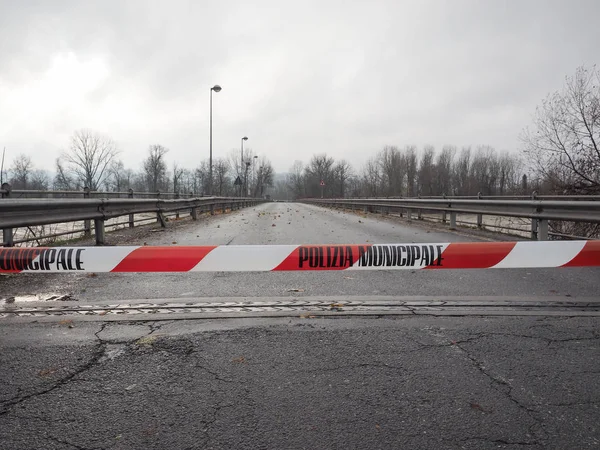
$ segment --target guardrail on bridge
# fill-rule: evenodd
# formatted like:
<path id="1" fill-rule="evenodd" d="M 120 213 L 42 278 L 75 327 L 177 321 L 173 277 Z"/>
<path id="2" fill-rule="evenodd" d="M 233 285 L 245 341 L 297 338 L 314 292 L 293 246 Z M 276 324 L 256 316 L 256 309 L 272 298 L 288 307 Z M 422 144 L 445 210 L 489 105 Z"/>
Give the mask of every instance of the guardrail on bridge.
<path id="1" fill-rule="evenodd" d="M 365 212 L 379 212 L 383 214 L 388 214 L 392 212 L 399 212 L 401 216 L 405 214 L 408 219 L 412 219 L 414 212 L 419 219 L 424 211 L 430 211 L 441 212 L 443 222 L 447 222 L 447 215 L 451 216 L 449 229 L 456 229 L 457 223 L 457 214 L 477 214 L 477 226 L 482 228 L 483 215 L 526 218 L 531 220 L 531 239 L 548 240 L 548 220 L 554 220 L 591 223 L 600 223 L 600 203 L 598 196 L 582 197 L 565 196 L 562 200 L 553 195 L 552 199 L 531 199 L 514 200 L 510 198 L 497 197 L 492 199 L 474 198 L 376 198 L 354 199 L 303 199 L 302 202 L 316 205 L 357 210 L 361 209 Z"/>
<path id="2" fill-rule="evenodd" d="M 127 225 L 134 227 L 135 214 L 146 213 L 156 213 L 158 221 L 165 227 L 164 213 L 170 212 L 189 211 L 192 219 L 196 220 L 199 212 L 209 212 L 214 215 L 215 210 L 237 209 L 255 205 L 265 201 L 261 199 L 233 197 L 208 197 L 169 199 L 104 198 L 92 198 L 74 199 L 70 198 L 32 199 L 13 199 L 4 194 L 8 191 L 3 184 L 2 200 L 0 200 L 0 227 L 3 231 L 3 247 L 10 247 L 19 242 L 14 240 L 13 233 L 14 228 L 36 226 L 68 222 L 84 221 L 84 228 L 80 231 L 87 235 L 91 235 L 91 221 L 94 221 L 94 231 L 97 245 L 103 245 L 105 241 L 105 220 L 128 215 Z M 74 234 L 74 231 L 58 234 Z"/>

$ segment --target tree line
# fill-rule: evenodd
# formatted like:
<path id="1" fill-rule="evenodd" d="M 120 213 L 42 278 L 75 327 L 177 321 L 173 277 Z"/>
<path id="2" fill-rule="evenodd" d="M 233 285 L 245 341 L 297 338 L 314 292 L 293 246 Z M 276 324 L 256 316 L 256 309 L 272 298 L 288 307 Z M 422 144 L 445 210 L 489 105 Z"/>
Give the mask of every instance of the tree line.
<path id="1" fill-rule="evenodd" d="M 129 168 L 118 158 L 120 152 L 112 139 L 90 130 L 77 130 L 71 138 L 69 147 L 55 162 L 55 174 L 53 179 L 47 171 L 36 169 L 31 158 L 23 154 L 17 156 L 10 167 L 7 178 L 13 189 L 47 190 L 51 188 L 55 190 L 81 190 L 86 187 L 93 191 L 126 192 L 131 188 L 136 192 L 171 192 L 183 194 L 209 195 L 211 188 L 214 195 L 223 196 L 236 196 L 242 194 L 256 197 L 265 195 L 265 189 L 273 184 L 274 172 L 271 162 L 265 156 L 259 157 L 250 149 L 245 149 L 243 157 L 238 150 L 232 150 L 227 158 L 218 158 L 213 161 L 212 180 L 211 184 L 209 161 L 204 159 L 196 168 L 187 168 L 174 161 L 169 166 L 168 157 L 169 149 L 161 145 L 150 145 L 145 158 L 137 169 Z M 242 185 L 234 183 L 239 176 Z"/>
<path id="2" fill-rule="evenodd" d="M 454 195 L 502 195 L 530 193 L 531 187 L 528 182 L 527 176 L 523 174 L 523 166 L 521 158 L 517 155 L 506 152 L 498 152 L 490 146 L 468 147 L 459 148 L 447 144 L 439 152 L 432 146 L 426 146 L 419 150 L 416 146 L 386 146 L 369 159 L 361 170 L 356 171 L 349 162 L 343 159 L 338 161 L 325 154 L 314 155 L 306 165 L 299 161 L 293 163 L 286 180 L 286 187 L 293 198 L 316 197 L 322 195 L 326 197 L 404 197 Z M 283 193 L 278 191 L 278 196 Z"/>
<path id="3" fill-rule="evenodd" d="M 470 196 L 479 195 L 528 195 L 535 191 L 541 194 L 568 194 L 577 195 L 600 194 L 600 71 L 597 67 L 587 68 L 582 66 L 578 68 L 573 76 L 567 76 L 562 89 L 548 95 L 536 109 L 532 125 L 524 129 L 520 135 L 521 147 L 519 152 L 498 152 L 492 146 L 462 147 L 447 145 L 438 150 L 429 145 L 420 149 L 412 145 L 401 147 L 387 146 L 377 152 L 358 171 L 345 159 L 337 161 L 325 154 L 314 155 L 307 164 L 295 161 L 285 179 L 278 183 L 275 195 L 279 198 L 328 197 L 404 197 L 452 195 Z"/>

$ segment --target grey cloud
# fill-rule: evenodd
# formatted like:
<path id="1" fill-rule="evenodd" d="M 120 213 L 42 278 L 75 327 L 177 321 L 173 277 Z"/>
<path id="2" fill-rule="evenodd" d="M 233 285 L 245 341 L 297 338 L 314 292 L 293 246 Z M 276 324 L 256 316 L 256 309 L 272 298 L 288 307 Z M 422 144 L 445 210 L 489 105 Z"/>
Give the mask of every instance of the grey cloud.
<path id="1" fill-rule="evenodd" d="M 197 165 L 208 153 L 208 89 L 215 83 L 223 84 L 223 91 L 215 96 L 215 154 L 223 156 L 239 145 L 239 138 L 247 133 L 256 152 L 272 158 L 278 171 L 286 170 L 295 159 L 307 160 L 313 152 L 326 152 L 338 158 L 344 157 L 358 165 L 384 144 L 489 144 L 502 149 L 516 149 L 518 132 L 526 125 L 537 103 L 549 92 L 560 88 L 565 75 L 572 73 L 579 64 L 595 64 L 600 33 L 596 25 L 600 4 L 595 1 L 546 1 L 500 2 L 459 1 L 293 2 L 171 2 L 142 0 L 122 2 L 36 1 L 0 2 L 0 90 L 25 89 L 44 76 L 57 54 L 73 53 L 79 62 L 104 60 L 109 72 L 99 85 L 85 91 L 80 110 L 67 102 L 35 127 L 17 121 L 14 129 L 0 129 L 0 145 L 31 152 L 46 148 L 46 163 L 50 163 L 70 132 L 79 127 L 92 127 L 112 136 L 122 146 L 124 163 L 137 168 L 148 144 L 159 142 L 172 149 L 168 156 L 186 165 Z M 13 114 L 0 103 L 0 120 Z"/>

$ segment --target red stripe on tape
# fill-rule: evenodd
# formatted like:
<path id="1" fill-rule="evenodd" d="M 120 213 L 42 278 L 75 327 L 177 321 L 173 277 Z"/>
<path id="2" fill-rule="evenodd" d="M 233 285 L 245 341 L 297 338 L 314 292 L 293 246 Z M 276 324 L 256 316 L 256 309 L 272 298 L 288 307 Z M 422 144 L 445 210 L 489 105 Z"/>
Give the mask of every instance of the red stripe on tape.
<path id="1" fill-rule="evenodd" d="M 501 261 L 509 254 L 516 244 L 515 242 L 486 242 L 484 243 L 450 243 L 442 254 L 442 261 L 440 266 L 436 265 L 427 266 L 425 269 L 455 269 L 459 268 L 470 269 L 488 268 L 497 264 Z"/>
<path id="2" fill-rule="evenodd" d="M 178 247 L 141 247 L 134 250 L 123 259 L 111 272 L 185 272 L 190 270 L 196 266 L 205 256 L 213 250 L 217 246 L 200 246 L 194 247 L 180 246 Z"/>
<path id="3" fill-rule="evenodd" d="M 355 264 L 361 256 L 371 244 L 365 245 L 306 245 L 300 246 L 284 259 L 273 271 L 287 271 L 344 270 Z"/>
<path id="4" fill-rule="evenodd" d="M 570 267 L 593 266 L 600 266 L 600 241 L 587 241 L 582 249 L 572 260 L 565 264 L 560 267 Z"/>

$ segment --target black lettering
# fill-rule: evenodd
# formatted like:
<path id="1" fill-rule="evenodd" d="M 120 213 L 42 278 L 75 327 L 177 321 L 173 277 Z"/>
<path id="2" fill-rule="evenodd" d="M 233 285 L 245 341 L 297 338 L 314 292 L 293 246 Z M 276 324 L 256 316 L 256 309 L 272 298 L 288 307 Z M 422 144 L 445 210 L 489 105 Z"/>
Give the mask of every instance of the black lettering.
<path id="1" fill-rule="evenodd" d="M 67 256 L 66 258 L 68 270 L 74 270 L 74 268 L 72 264 L 72 261 L 73 249 L 69 249 L 67 252 Z"/>
<path id="2" fill-rule="evenodd" d="M 407 253 L 406 246 L 402 245 L 398 246 L 398 254 L 397 265 L 402 267 L 407 265 Z M 404 253 L 403 257 L 402 253 Z"/>
<path id="3" fill-rule="evenodd" d="M 364 267 L 369 266 L 371 261 L 372 261 L 372 247 L 368 247 L 360 246 L 358 247 L 359 253 L 359 266 Z"/>
<path id="4" fill-rule="evenodd" d="M 66 259 L 66 250 L 62 249 L 61 248 L 58 252 L 57 258 L 56 265 L 57 270 L 61 268 L 66 271 L 67 270 Z"/>
<path id="5" fill-rule="evenodd" d="M 390 266 L 392 265 L 392 254 L 391 250 L 389 246 L 385 246 L 384 248 L 383 246 L 384 265 L 389 267 Z"/>
<path id="6" fill-rule="evenodd" d="M 304 247 L 301 247 L 298 249 L 299 253 L 299 268 L 303 268 L 303 263 L 309 259 L 308 253 L 308 249 Z"/>
<path id="7" fill-rule="evenodd" d="M 415 245 L 411 245 L 413 246 L 410 246 L 412 250 L 411 264 L 409 265 L 414 266 L 416 261 L 416 260 L 420 259 L 420 250 L 419 246 Z"/>
<path id="8" fill-rule="evenodd" d="M 340 248 L 336 246 L 337 247 L 333 247 L 333 259 L 331 268 L 332 267 L 341 267 L 342 260 L 341 259 L 337 259 L 339 258 Z M 338 262 L 337 264 L 335 263 Z"/>
<path id="9" fill-rule="evenodd" d="M 421 257 L 420 264 L 421 266 L 430 264 L 429 263 L 429 249 L 427 245 L 423 245 L 421 249 Z"/>
<path id="10" fill-rule="evenodd" d="M 46 260 L 46 270 L 50 270 L 51 269 L 50 265 L 54 263 L 56 260 L 56 255 L 57 251 L 54 249 L 50 249 L 47 251 Z"/>
<path id="11" fill-rule="evenodd" d="M 23 256 L 24 251 L 21 249 L 17 249 L 19 250 L 14 251 L 13 256 L 14 254 L 13 258 L 14 270 L 18 271 L 22 271 L 24 268 L 24 260 Z"/>
<path id="12" fill-rule="evenodd" d="M 441 245 L 437 245 L 437 260 L 436 265 L 441 267 L 443 258 L 442 257 L 442 247 Z"/>
<path id="13" fill-rule="evenodd" d="M 373 248 L 373 258 L 372 265 L 376 267 L 380 267 L 383 263 L 383 248 L 381 247 L 376 246 L 374 247 Z"/>
<path id="14" fill-rule="evenodd" d="M 318 260 L 319 256 L 318 254 L 318 250 L 313 247 L 309 247 L 309 266 L 310 268 L 314 268 L 318 266 Z"/>
<path id="15" fill-rule="evenodd" d="M 342 252 L 342 254 L 340 258 L 341 260 L 343 257 L 343 267 L 350 267 L 354 264 L 352 248 L 348 245 L 345 252 Z"/>
<path id="16" fill-rule="evenodd" d="M 81 259 L 81 253 L 86 249 L 77 249 L 75 259 L 76 269 L 79 270 L 84 270 Z"/>
<path id="17" fill-rule="evenodd" d="M 40 250 L 36 249 L 33 249 L 31 253 L 31 259 L 29 265 L 29 269 L 32 270 L 39 270 L 40 268 L 40 263 L 34 260 L 40 255 Z"/>

